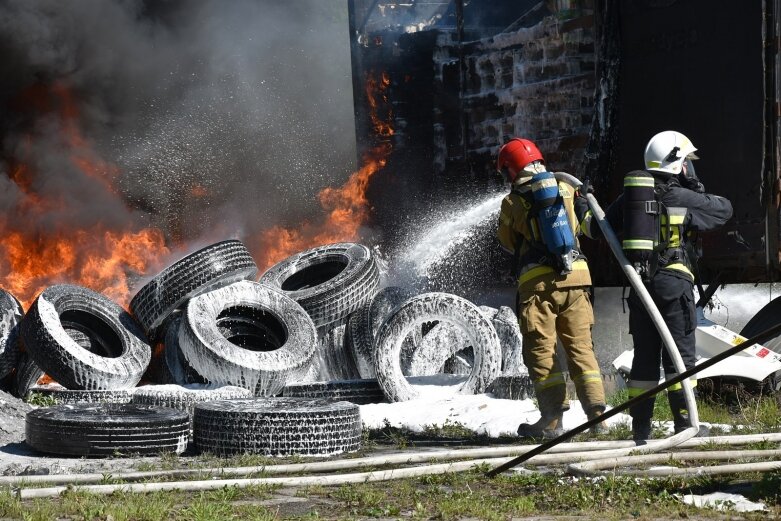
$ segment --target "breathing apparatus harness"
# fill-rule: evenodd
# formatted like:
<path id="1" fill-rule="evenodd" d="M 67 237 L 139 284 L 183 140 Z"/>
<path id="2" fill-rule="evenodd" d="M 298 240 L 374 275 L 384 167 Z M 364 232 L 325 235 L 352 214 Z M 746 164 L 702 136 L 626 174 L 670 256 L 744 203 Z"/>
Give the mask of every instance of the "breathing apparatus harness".
<path id="1" fill-rule="evenodd" d="M 687 246 L 687 233 L 684 226 L 687 211 L 686 207 L 668 207 L 661 202 L 662 197 L 675 183 L 675 178 L 671 177 L 664 182 L 658 182 L 651 173 L 643 170 L 635 170 L 627 174 L 624 179 L 624 238 L 621 247 L 635 269 L 644 281 L 649 281 L 659 269 L 665 268 L 677 270 L 686 274 L 693 279 L 696 266 L 695 252 Z"/>
<path id="2" fill-rule="evenodd" d="M 520 188 L 514 188 L 513 193 L 520 196 L 527 211 L 528 226 L 531 236 L 528 250 L 521 256 L 520 248 L 516 249 L 516 270 L 520 271 L 521 267 L 531 263 L 550 265 L 563 276 L 571 272 L 575 261 L 584 257 L 578 248 L 557 179 L 552 172 L 539 172 Z"/>

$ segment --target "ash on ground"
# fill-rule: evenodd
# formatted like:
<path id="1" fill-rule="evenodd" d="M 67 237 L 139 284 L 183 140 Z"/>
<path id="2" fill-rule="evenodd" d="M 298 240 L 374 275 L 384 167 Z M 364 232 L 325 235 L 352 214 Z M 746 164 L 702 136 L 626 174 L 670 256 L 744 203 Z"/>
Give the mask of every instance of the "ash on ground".
<path id="1" fill-rule="evenodd" d="M 21 400 L 10 395 L 0 390 L 0 446 L 4 446 L 8 444 L 22 442 L 25 438 L 25 414 L 33 408 Z"/>

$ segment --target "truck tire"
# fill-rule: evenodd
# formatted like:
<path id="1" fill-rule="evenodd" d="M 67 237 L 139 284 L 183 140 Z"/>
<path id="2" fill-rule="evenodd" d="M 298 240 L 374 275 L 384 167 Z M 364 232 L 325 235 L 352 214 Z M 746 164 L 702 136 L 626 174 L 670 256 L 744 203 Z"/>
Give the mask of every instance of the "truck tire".
<path id="1" fill-rule="evenodd" d="M 118 453 L 125 454 L 152 455 L 168 452 L 178 454 L 186 449 L 190 418 L 186 412 L 171 409 L 129 404 L 77 404 L 73 405 L 60 405 L 36 409 L 27 413 L 25 425 L 26 443 L 36 450 L 47 453 L 75 456 L 112 456 Z"/>
<path id="2" fill-rule="evenodd" d="M 164 364 L 171 384 L 181 385 L 200 384 L 208 384 L 207 380 L 190 366 L 182 352 L 179 346 L 179 330 L 181 322 L 181 316 L 178 316 L 167 323 L 164 341 Z"/>
<path id="3" fill-rule="evenodd" d="M 289 383 L 298 380 L 308 372 L 317 346 L 317 333 L 310 317 L 300 305 L 276 288 L 249 281 L 242 281 L 195 297 L 188 302 L 179 329 L 179 346 L 186 360 L 196 372 L 212 383 L 239 386 L 250 390 L 257 396 L 275 396 Z"/>
<path id="4" fill-rule="evenodd" d="M 258 282 L 278 288 L 304 308 L 318 328 L 328 325 L 336 326 L 344 323 L 352 313 L 375 295 L 379 282 L 379 270 L 370 249 L 364 245 L 353 243 L 337 243 L 307 250 L 290 257 L 269 268 L 260 278 Z"/>
<path id="5" fill-rule="evenodd" d="M 346 324 L 322 328 L 318 334 L 319 341 L 314 363 L 319 369 L 316 381 L 349 380 L 360 378 L 352 355 L 347 345 L 346 332 Z"/>
<path id="6" fill-rule="evenodd" d="M 212 384 L 191 384 L 182 386 L 178 385 L 150 385 L 138 387 L 133 394 L 131 402 L 135 404 L 170 408 L 184 411 L 188 413 L 190 420 L 190 428 L 189 439 L 192 440 L 192 421 L 195 404 L 202 402 L 216 400 L 226 400 L 253 397 L 252 391 L 236 386 L 220 386 Z"/>
<path id="7" fill-rule="evenodd" d="M 488 392 L 492 393 L 495 398 L 513 400 L 524 400 L 534 397 L 534 388 L 533 383 L 529 375 L 501 374 L 488 386 Z"/>
<path id="8" fill-rule="evenodd" d="M 258 268 L 244 244 L 237 240 L 227 240 L 210 245 L 186 256 L 163 270 L 137 292 L 130 302 L 130 309 L 143 327 L 151 341 L 155 341 L 163 331 L 161 327 L 172 312 L 184 305 L 187 300 L 202 293 L 225 286 L 237 281 L 252 279 L 257 275 Z"/>
<path id="9" fill-rule="evenodd" d="M 58 385 L 35 385 L 30 388 L 28 396 L 34 393 L 42 396 L 50 398 L 57 404 L 78 404 L 82 403 L 95 404 L 105 403 L 112 404 L 124 404 L 131 403 L 131 399 L 135 389 L 101 390 L 70 390 Z"/>
<path id="10" fill-rule="evenodd" d="M 28 354 L 39 367 L 61 385 L 69 389 L 80 390 L 108 390 L 134 387 L 144 373 L 151 359 L 151 349 L 141 328 L 132 317 L 117 304 L 100 294 L 83 287 L 63 284 L 48 287 L 38 296 L 21 322 L 20 333 Z"/>
<path id="11" fill-rule="evenodd" d="M 361 405 L 366 404 L 387 402 L 383 391 L 376 379 L 359 379 L 355 380 L 344 380 L 321 382 L 291 384 L 285 387 L 282 394 L 285 397 L 298 398 L 321 399 L 340 401 L 345 401 Z"/>
<path id="12" fill-rule="evenodd" d="M 347 327 L 349 331 L 348 336 L 349 347 L 354 359 L 358 373 L 362 379 L 371 379 L 376 378 L 374 366 L 373 350 L 376 336 L 383 321 L 388 317 L 405 301 L 416 294 L 412 289 L 394 286 L 390 286 L 379 290 L 372 299 L 368 301 L 350 316 Z"/>
<path id="13" fill-rule="evenodd" d="M 44 371 L 39 368 L 32 359 L 28 356 L 26 352 L 22 352 L 19 358 L 18 364 L 14 378 L 14 384 L 15 396 L 22 399 L 26 399 L 32 387 L 36 386 L 45 375 Z"/>
<path id="14" fill-rule="evenodd" d="M 360 450 L 362 427 L 358 405 L 342 401 L 317 400 L 298 398 L 258 398 L 207 402 L 196 404 L 194 415 L 194 442 L 200 452 L 207 452 L 220 456 L 249 453 L 271 456 L 328 456 Z"/>
<path id="15" fill-rule="evenodd" d="M 458 392 L 462 394 L 475 394 L 484 392 L 488 384 L 496 378 L 501 366 L 501 351 L 497 334 L 492 324 L 475 305 L 463 298 L 447 293 L 433 292 L 419 295 L 409 299 L 390 317 L 381 325 L 374 351 L 375 369 L 378 380 L 390 402 L 406 401 L 417 398 L 419 393 L 407 381 L 402 372 L 400 359 L 403 345 L 408 335 L 423 322 L 438 321 L 462 329 L 469 343 L 474 349 L 474 362 L 471 373 Z"/>
<path id="16" fill-rule="evenodd" d="M 0 288 L 0 380 L 8 375 L 16 368 L 20 354 L 19 337 L 19 325 L 22 319 L 24 312 L 20 303 L 12 294 Z"/>

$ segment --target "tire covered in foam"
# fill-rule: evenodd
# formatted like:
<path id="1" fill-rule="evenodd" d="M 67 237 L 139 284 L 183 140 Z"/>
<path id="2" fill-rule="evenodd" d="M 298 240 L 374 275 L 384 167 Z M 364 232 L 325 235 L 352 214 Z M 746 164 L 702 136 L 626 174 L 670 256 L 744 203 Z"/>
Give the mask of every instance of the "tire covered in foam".
<path id="1" fill-rule="evenodd" d="M 24 312 L 20 303 L 13 295 L 4 290 L 0 289 L 0 379 L 4 378 L 16 368 L 19 358 L 20 353 L 19 338 L 19 325 L 22 319 Z"/>
<path id="2" fill-rule="evenodd" d="M 120 389 L 133 387 L 141 378 L 151 359 L 151 349 L 141 328 L 134 318 L 117 304 L 100 294 L 83 287 L 65 284 L 48 287 L 38 296 L 21 322 L 21 335 L 26 351 L 38 367 L 64 387 L 76 390 Z"/>
<path id="3" fill-rule="evenodd" d="M 303 251 L 280 262 L 268 269 L 258 281 L 280 289 L 304 308 L 318 328 L 328 325 L 336 326 L 345 323 L 349 316 L 375 295 L 379 284 L 379 270 L 370 249 L 364 245 L 353 243 L 337 243 Z"/>
<path id="4" fill-rule="evenodd" d="M 268 456 L 328 456 L 360 450 L 362 426 L 358 404 L 338 401 L 297 398 L 257 398 L 199 403 L 195 406 L 194 419 L 194 441 L 199 451 L 212 453 L 221 456 L 245 453 L 262 454 Z"/>
<path id="5" fill-rule="evenodd" d="M 130 309 L 140 322 L 150 339 L 155 340 L 161 332 L 160 327 L 174 311 L 184 305 L 187 300 L 202 293 L 225 286 L 237 281 L 252 279 L 257 275 L 258 268 L 244 244 L 237 240 L 227 240 L 210 245 L 186 256 L 163 270 L 139 290 L 130 302 Z"/>
<path id="6" fill-rule="evenodd" d="M 501 363 L 501 349 L 496 331 L 491 323 L 474 304 L 461 297 L 447 293 L 433 292 L 419 295 L 409 299 L 390 317 L 381 325 L 374 351 L 375 369 L 378 380 L 389 400 L 394 402 L 411 400 L 418 397 L 418 393 L 407 381 L 402 372 L 401 363 L 402 348 L 407 336 L 424 322 L 438 321 L 461 329 L 466 339 L 467 344 L 472 346 L 474 351 L 474 361 L 471 372 L 459 391 L 463 394 L 483 393 L 489 384 L 499 374 Z"/>
<path id="7" fill-rule="evenodd" d="M 55 454 L 78 456 L 111 456 L 118 454 L 156 455 L 163 453 L 181 453 L 186 449 L 189 430 L 189 415 L 185 412 L 171 409 L 130 404 L 83 404 L 59 405 L 36 409 L 27 413 L 25 425 L 26 443 L 38 451 Z"/>
<path id="8" fill-rule="evenodd" d="M 242 281 L 195 297 L 188 302 L 179 327 L 179 347 L 190 366 L 210 383 L 239 386 L 251 390 L 256 396 L 272 396 L 280 393 L 286 384 L 297 381 L 309 371 L 317 345 L 317 333 L 312 320 L 302 307 L 280 290 L 266 285 L 248 281 Z"/>

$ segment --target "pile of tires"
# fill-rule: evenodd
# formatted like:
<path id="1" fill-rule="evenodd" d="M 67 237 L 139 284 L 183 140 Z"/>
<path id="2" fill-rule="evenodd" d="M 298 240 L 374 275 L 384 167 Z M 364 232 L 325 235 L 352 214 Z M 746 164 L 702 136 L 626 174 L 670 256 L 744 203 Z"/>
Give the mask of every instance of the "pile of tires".
<path id="1" fill-rule="evenodd" d="M 380 267 L 371 249 L 358 243 L 337 243 L 305 250 L 276 263 L 258 278 L 258 268 L 244 244 L 234 239 L 206 246 L 181 258 L 145 282 L 131 300 L 128 312 L 104 296 L 86 288 L 67 284 L 51 286 L 41 293 L 26 313 L 12 295 L 0 291 L 0 378 L 13 373 L 15 392 L 23 398 L 33 390 L 49 402 L 77 407 L 124 405 L 185 412 L 199 450 L 224 454 L 246 451 L 272 455 L 325 455 L 356 450 L 360 443 L 360 416 L 356 404 L 411 400 L 420 392 L 408 379 L 447 373 L 461 377 L 460 393 L 482 393 L 502 373 L 517 373 L 520 367 L 520 334 L 510 309 L 480 308 L 458 296 L 445 293 L 420 293 L 408 288 L 382 287 Z M 32 437 L 39 450 L 56 451 L 56 446 Z M 265 421 L 263 434 L 246 432 L 241 425 L 254 425 L 255 431 Z M 58 409 L 58 423 L 63 421 L 71 409 Z M 45 420 L 34 415 L 29 421 L 34 426 Z M 102 449 L 87 449 L 89 455 L 99 454 Z"/>

